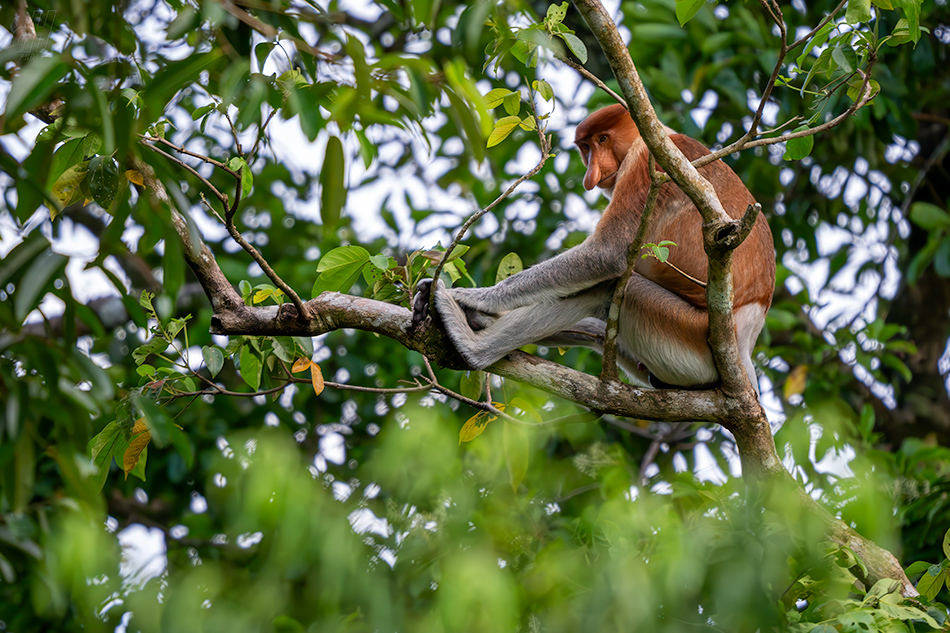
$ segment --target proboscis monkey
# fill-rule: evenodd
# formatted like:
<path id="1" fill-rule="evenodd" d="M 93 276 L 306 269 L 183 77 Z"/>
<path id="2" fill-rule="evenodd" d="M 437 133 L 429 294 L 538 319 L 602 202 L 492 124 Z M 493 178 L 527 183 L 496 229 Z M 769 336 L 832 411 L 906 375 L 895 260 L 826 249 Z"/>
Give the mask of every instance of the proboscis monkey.
<path id="1" fill-rule="evenodd" d="M 489 288 L 438 288 L 435 305 L 448 334 L 461 355 L 472 368 L 483 369 L 514 350 L 529 343 L 600 348 L 615 281 L 625 272 L 627 248 L 637 232 L 650 184 L 647 149 L 625 107 L 614 105 L 596 111 L 577 127 L 575 143 L 587 168 L 584 188 L 600 187 L 611 200 L 595 230 L 582 244 L 512 276 Z M 707 340 L 709 331 L 705 288 L 655 258 L 639 259 L 627 287 L 619 320 L 618 363 L 639 385 L 694 387 L 713 386 L 720 379 Z M 740 355 L 753 387 L 758 384 L 750 355 L 774 293 L 775 257 L 771 231 L 760 213 L 751 232 L 733 255 L 734 316 Z M 707 281 L 707 258 L 702 245 L 701 215 L 686 195 L 672 181 L 661 186 L 645 243 L 672 240 L 669 262 L 695 279 Z M 738 176 L 723 161 L 716 161 L 698 170 L 713 186 L 726 212 L 738 219 L 755 200 Z M 692 161 L 710 152 L 701 144 L 686 136 L 674 133 L 671 140 Z M 414 300 L 414 320 L 424 319 L 431 285 L 424 282 Z"/>

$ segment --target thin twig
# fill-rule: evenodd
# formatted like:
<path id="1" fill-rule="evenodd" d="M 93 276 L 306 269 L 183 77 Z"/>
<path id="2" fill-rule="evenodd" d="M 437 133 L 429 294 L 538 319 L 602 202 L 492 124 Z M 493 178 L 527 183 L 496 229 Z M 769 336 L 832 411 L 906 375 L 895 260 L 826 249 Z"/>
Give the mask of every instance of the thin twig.
<path id="1" fill-rule="evenodd" d="M 605 92 L 615 100 L 626 108 L 627 104 L 623 98 L 610 88 L 601 80 L 585 68 L 573 60 L 565 56 L 556 56 L 556 58 L 572 68 L 582 76 Z"/>
<path id="2" fill-rule="evenodd" d="M 668 260 L 660 262 L 665 265 L 689 281 L 703 288 L 707 287 L 707 283 L 700 280 L 690 275 L 673 264 Z"/>
<path id="3" fill-rule="evenodd" d="M 309 320 L 311 316 L 304 303 L 292 288 L 282 280 L 258 251 L 244 239 L 232 220 L 241 201 L 242 191 L 242 175 L 220 162 L 192 151 L 159 137 L 142 137 L 145 146 L 162 155 L 184 168 L 197 178 L 206 187 L 211 190 L 221 203 L 225 211 L 223 220 L 225 227 L 234 241 L 253 258 L 272 282 L 289 298 L 296 308 L 299 318 Z M 163 151 L 151 143 L 160 143 L 219 168 L 223 170 L 235 179 L 235 192 L 233 202 L 229 201 L 228 196 L 220 191 L 206 178 L 185 162 Z"/>
<path id="4" fill-rule="evenodd" d="M 435 306 L 434 306 L 436 290 L 439 278 L 446 262 L 469 228 L 482 217 L 511 195 L 521 183 L 537 174 L 543 167 L 550 156 L 550 140 L 545 134 L 540 120 L 534 110 L 533 99 L 529 104 L 532 110 L 539 139 L 541 154 L 541 159 L 537 165 L 519 178 L 503 193 L 490 204 L 473 215 L 464 223 L 449 246 L 445 251 L 436 268 L 432 278 L 434 285 L 429 297 L 429 314 L 434 314 Z"/>
<path id="5" fill-rule="evenodd" d="M 228 199 L 227 195 L 221 192 L 212 184 L 191 166 L 182 160 L 171 155 L 157 147 L 148 143 L 143 143 L 146 147 L 159 154 L 182 167 L 187 171 L 200 180 L 215 196 L 222 204 L 226 209 L 228 204 Z"/>
<path id="6" fill-rule="evenodd" d="M 240 174 L 231 169 L 228 165 L 210 157 L 193 151 L 186 148 L 182 145 L 177 145 L 162 137 L 146 136 L 142 134 L 142 140 L 149 142 L 163 144 L 178 152 L 192 157 L 212 165 L 225 171 L 229 175 L 234 178 L 239 178 Z"/>

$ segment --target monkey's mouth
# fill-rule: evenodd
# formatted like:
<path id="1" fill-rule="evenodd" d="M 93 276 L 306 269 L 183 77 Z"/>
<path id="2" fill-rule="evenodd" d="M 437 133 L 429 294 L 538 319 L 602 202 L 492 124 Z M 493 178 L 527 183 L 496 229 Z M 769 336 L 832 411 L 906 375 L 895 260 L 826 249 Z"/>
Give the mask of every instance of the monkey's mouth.
<path id="1" fill-rule="evenodd" d="M 613 187 L 616 182 L 617 176 L 619 172 L 615 172 L 607 177 L 601 179 L 597 184 L 598 187 L 605 189 L 609 189 Z"/>

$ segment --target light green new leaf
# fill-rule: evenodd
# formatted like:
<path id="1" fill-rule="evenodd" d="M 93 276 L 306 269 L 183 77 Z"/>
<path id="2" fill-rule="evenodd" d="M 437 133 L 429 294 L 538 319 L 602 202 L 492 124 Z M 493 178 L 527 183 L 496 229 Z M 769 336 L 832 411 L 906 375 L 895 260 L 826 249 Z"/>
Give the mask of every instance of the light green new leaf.
<path id="1" fill-rule="evenodd" d="M 364 265 L 370 260 L 370 255 L 363 247 L 352 245 L 333 249 L 322 257 L 317 267 L 317 272 L 321 273 L 314 284 L 312 294 L 314 298 L 325 291 L 347 292 L 360 275 Z"/>
<path id="2" fill-rule="evenodd" d="M 512 94 L 511 90 L 503 88 L 495 88 L 488 92 L 484 97 L 486 105 L 490 110 L 502 105 L 506 97 Z"/>
<path id="3" fill-rule="evenodd" d="M 228 162 L 228 166 L 231 170 L 240 174 L 241 178 L 241 193 L 242 199 L 247 197 L 250 193 L 253 185 L 253 175 L 248 164 L 243 157 L 238 156 L 233 158 Z"/>
<path id="4" fill-rule="evenodd" d="M 492 147 L 500 143 L 511 134 L 514 129 L 520 125 L 521 121 L 520 117 L 516 116 L 508 116 L 500 119 L 496 122 L 494 128 L 488 138 L 486 145 Z"/>
<path id="5" fill-rule="evenodd" d="M 516 253 L 512 252 L 507 254 L 501 261 L 497 269 L 495 281 L 496 284 L 505 279 L 523 270 L 524 266 L 520 256 Z"/>
<path id="6" fill-rule="evenodd" d="M 705 0 L 676 0 L 676 5 L 675 9 L 677 20 L 681 26 L 685 25 L 688 21 L 692 19 L 705 4 Z"/>
<path id="7" fill-rule="evenodd" d="M 547 81 L 543 80 L 535 80 L 533 83 L 533 87 L 541 96 L 545 101 L 549 101 L 554 97 L 553 89 Z"/>
<path id="8" fill-rule="evenodd" d="M 545 19 L 549 24 L 558 24 L 562 23 L 566 15 L 569 4 L 566 0 L 560 4 L 553 4 L 548 7 Z"/>
<path id="9" fill-rule="evenodd" d="M 520 111 L 521 95 L 517 92 L 512 92 L 503 99 L 503 102 L 505 110 L 509 115 L 518 115 Z"/>

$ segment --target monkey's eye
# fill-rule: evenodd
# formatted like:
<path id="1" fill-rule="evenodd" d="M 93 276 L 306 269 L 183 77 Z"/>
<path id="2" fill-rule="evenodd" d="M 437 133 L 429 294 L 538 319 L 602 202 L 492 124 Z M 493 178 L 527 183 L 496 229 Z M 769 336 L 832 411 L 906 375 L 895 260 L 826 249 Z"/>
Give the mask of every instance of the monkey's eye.
<path id="1" fill-rule="evenodd" d="M 599 137 L 598 141 L 601 143 L 606 143 L 608 139 L 609 141 L 609 137 L 607 134 L 603 134 Z"/>

